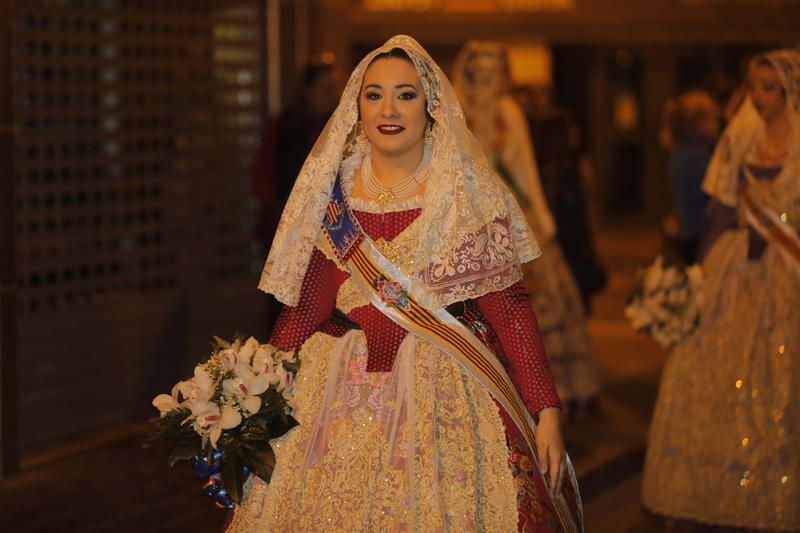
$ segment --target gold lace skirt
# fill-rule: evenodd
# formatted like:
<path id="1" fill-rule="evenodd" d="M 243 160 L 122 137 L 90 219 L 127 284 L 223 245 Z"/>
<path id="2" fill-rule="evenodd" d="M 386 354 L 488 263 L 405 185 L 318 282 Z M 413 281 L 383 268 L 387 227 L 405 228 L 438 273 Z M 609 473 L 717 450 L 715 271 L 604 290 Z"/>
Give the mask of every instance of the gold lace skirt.
<path id="1" fill-rule="evenodd" d="M 706 282 L 704 312 L 698 331 L 673 351 L 665 367 L 651 429 L 643 482 L 644 504 L 658 514 L 715 524 L 748 528 L 789 529 L 800 528 L 800 346 L 800 281 L 771 245 L 758 261 L 747 260 L 747 235 L 743 232 L 729 232 L 719 239 L 704 264 Z"/>
<path id="2" fill-rule="evenodd" d="M 363 332 L 353 330 L 340 339 L 319 333 L 311 337 L 301 349 L 302 367 L 298 375 L 295 415 L 301 424 L 273 444 L 278 462 L 270 485 L 251 478 L 246 487 L 245 500 L 235 513 L 228 532 L 297 531 L 467 531 L 516 532 L 518 523 L 517 490 L 512 475 L 503 424 L 493 399 L 443 352 L 410 335 L 403 341 L 391 373 L 366 373 L 367 349 Z"/>

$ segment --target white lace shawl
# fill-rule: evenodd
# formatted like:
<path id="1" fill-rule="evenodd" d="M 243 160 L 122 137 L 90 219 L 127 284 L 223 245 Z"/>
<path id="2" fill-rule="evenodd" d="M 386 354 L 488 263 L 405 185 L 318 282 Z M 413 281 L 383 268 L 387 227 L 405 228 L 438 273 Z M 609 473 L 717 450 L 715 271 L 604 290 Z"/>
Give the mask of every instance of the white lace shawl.
<path id="1" fill-rule="evenodd" d="M 541 252 L 537 242 L 512 194 L 494 173 L 477 141 L 467 127 L 462 109 L 446 76 L 414 38 L 400 35 L 392 38 L 361 61 L 351 75 L 339 104 L 302 167 L 284 211 L 258 287 L 288 305 L 296 305 L 312 251 L 317 241 L 335 177 L 339 171 L 351 172 L 361 165 L 361 155 L 356 145 L 355 131 L 358 118 L 357 103 L 366 69 L 376 56 L 396 48 L 404 50 L 412 60 L 425 90 L 427 108 L 434 121 L 431 172 L 425 194 L 420 221 L 427 230 L 420 239 L 413 263 L 419 270 L 409 273 L 412 283 L 411 292 L 425 308 L 432 309 L 506 288 L 521 278 L 521 264 L 539 256 Z"/>

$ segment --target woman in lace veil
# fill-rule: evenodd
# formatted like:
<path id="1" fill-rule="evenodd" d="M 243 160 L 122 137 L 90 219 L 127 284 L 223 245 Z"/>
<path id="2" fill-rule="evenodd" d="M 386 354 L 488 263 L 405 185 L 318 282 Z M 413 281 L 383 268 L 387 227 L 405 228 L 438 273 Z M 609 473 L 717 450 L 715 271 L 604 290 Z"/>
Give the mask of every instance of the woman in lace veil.
<path id="1" fill-rule="evenodd" d="M 524 284 L 532 296 L 532 304 L 538 318 L 559 395 L 568 407 L 583 408 L 598 393 L 598 383 L 582 300 L 575 280 L 556 239 L 556 226 L 542 190 L 529 129 L 523 111 L 510 94 L 507 52 L 503 44 L 487 41 L 469 41 L 464 45 L 453 66 L 453 83 L 465 112 L 469 126 L 481 144 L 496 171 L 524 207 L 526 218 L 536 234 L 543 252 L 542 258 L 525 266 Z"/>
<path id="2" fill-rule="evenodd" d="M 424 49 L 409 36 L 396 36 L 366 56 L 353 71 L 339 105 L 304 164 L 285 209 L 261 278 L 260 288 L 285 303 L 269 342 L 285 350 L 298 350 L 301 366 L 297 376 L 293 416 L 301 423 L 282 438 L 271 441 L 277 464 L 269 484 L 251 476 L 245 487 L 245 500 L 235 511 L 227 531 L 580 531 L 580 501 L 559 428 L 560 403 L 525 289 L 519 284 L 523 264 L 541 255 L 538 244 L 513 196 L 499 181 L 470 131 L 450 83 Z M 427 311 L 442 316 L 444 308 L 503 363 L 528 412 L 537 418 L 535 452 L 484 385 L 441 348 L 394 320 L 379 305 L 407 309 L 409 295 Z M 365 241 L 399 273 L 403 285 L 379 276 L 370 282 L 383 289 L 381 305 L 360 284 L 347 252 Z M 338 239 L 346 217 L 364 234 Z M 577 519 L 565 518 L 560 502 L 566 502 Z"/>
<path id="3" fill-rule="evenodd" d="M 704 189 L 713 197 L 712 225 L 703 266 L 705 282 L 701 320 L 697 331 L 673 351 L 665 367 L 651 428 L 643 484 L 644 504 L 654 512 L 668 517 L 749 529 L 794 530 L 800 523 L 800 411 L 797 400 L 800 393 L 800 361 L 796 351 L 800 341 L 800 240 L 797 235 L 800 219 L 800 51 L 780 49 L 754 58 L 749 71 L 749 96 L 722 135 L 704 181 Z"/>

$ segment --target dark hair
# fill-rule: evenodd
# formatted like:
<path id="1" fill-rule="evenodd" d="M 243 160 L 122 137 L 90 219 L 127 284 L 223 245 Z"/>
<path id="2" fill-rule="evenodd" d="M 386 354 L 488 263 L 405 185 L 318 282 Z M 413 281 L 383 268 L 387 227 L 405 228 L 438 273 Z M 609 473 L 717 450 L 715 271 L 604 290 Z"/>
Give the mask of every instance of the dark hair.
<path id="1" fill-rule="evenodd" d="M 393 58 L 402 59 L 408 62 L 414 64 L 407 52 L 401 48 L 394 48 L 386 52 L 383 52 L 375 56 L 370 63 L 370 64 L 380 59 L 389 59 Z"/>

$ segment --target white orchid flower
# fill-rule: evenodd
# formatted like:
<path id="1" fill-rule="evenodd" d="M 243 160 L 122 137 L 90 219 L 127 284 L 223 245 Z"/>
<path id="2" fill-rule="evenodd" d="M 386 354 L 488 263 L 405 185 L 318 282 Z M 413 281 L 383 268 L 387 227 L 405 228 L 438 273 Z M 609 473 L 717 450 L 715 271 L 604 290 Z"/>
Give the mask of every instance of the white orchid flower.
<path id="1" fill-rule="evenodd" d="M 218 417 L 220 413 L 219 407 L 215 402 L 205 401 L 195 401 L 197 402 L 192 402 L 188 405 L 196 422 L 202 427 L 207 426 L 205 417 L 209 416 L 213 418 L 208 420 L 215 421 L 214 417 Z"/>
<path id="2" fill-rule="evenodd" d="M 290 351 L 286 352 L 281 350 L 280 355 L 280 359 L 281 361 L 285 361 L 289 363 L 292 363 L 296 361 L 296 359 L 297 355 L 295 351 Z"/>
<path id="3" fill-rule="evenodd" d="M 650 313 L 638 306 L 628 306 L 625 310 L 625 315 L 631 322 L 633 328 L 637 330 L 641 329 L 647 326 L 651 323 L 653 318 Z"/>
<path id="4" fill-rule="evenodd" d="M 666 292 L 666 300 L 669 304 L 674 305 L 678 305 L 682 304 L 685 300 L 685 289 L 672 289 Z"/>
<path id="5" fill-rule="evenodd" d="M 203 365 L 197 365 L 194 370 L 194 376 L 191 381 L 196 385 L 197 389 L 193 392 L 197 395 L 193 396 L 193 397 L 198 399 L 205 400 L 209 399 L 214 396 L 215 384 L 206 370 Z"/>
<path id="6" fill-rule="evenodd" d="M 282 364 L 278 364 L 276 370 L 277 382 L 275 383 L 278 391 L 283 391 L 291 385 L 293 380 L 293 375 L 290 371 L 286 370 Z"/>
<path id="7" fill-rule="evenodd" d="M 223 383 L 223 391 L 228 394 L 235 396 L 240 405 L 252 414 L 256 413 L 261 409 L 262 399 L 258 396 L 267 390 L 269 386 L 267 376 L 254 374 L 247 365 L 238 365 L 235 369 L 234 378 L 226 379 Z"/>
<path id="8" fill-rule="evenodd" d="M 185 381 L 182 381 L 176 384 L 181 395 L 184 399 L 184 402 L 206 401 L 211 398 L 207 397 L 204 389 L 201 389 L 194 380 L 189 380 Z"/>
<path id="9" fill-rule="evenodd" d="M 193 413 L 195 416 L 193 425 L 196 432 L 203 436 L 208 436 L 213 447 L 215 448 L 223 430 L 235 428 L 241 423 L 242 419 L 241 415 L 238 410 L 230 406 L 223 406 L 221 411 L 218 405 L 212 402 L 208 402 L 203 404 L 198 403 L 193 406 Z"/>
<path id="10" fill-rule="evenodd" d="M 679 280 L 680 276 L 676 267 L 671 266 L 664 270 L 660 282 L 660 286 L 663 288 L 669 288 L 676 284 Z"/>
<path id="11" fill-rule="evenodd" d="M 223 430 L 237 427 L 242 421 L 241 413 L 236 409 L 230 406 L 224 406 L 222 409 L 219 421 L 211 430 L 209 437 L 213 448 L 215 448 L 218 440 Z"/>
<path id="12" fill-rule="evenodd" d="M 170 411 L 179 407 L 180 403 L 178 400 L 178 394 L 180 390 L 180 386 L 182 382 L 174 384 L 170 395 L 166 394 L 160 394 L 153 399 L 152 404 L 155 407 L 160 411 L 160 416 L 163 417 Z"/>
<path id="13" fill-rule="evenodd" d="M 193 427 L 198 434 L 204 435 L 219 422 L 220 412 L 218 405 L 213 402 L 195 402 L 190 405 L 193 414 L 188 418 L 193 420 Z"/>
<path id="14" fill-rule="evenodd" d="M 238 349 L 231 348 L 225 349 L 218 352 L 216 357 L 221 363 L 223 372 L 226 372 L 232 369 L 237 365 Z"/>
<path id="15" fill-rule="evenodd" d="M 256 351 L 252 359 L 251 365 L 255 374 L 259 375 L 262 374 L 270 375 L 274 372 L 275 362 L 273 356 L 274 348 L 269 345 L 261 345 Z"/>
<path id="16" fill-rule="evenodd" d="M 242 347 L 238 350 L 237 357 L 237 364 L 241 364 L 250 365 L 253 357 L 259 347 L 259 342 L 252 336 L 247 339 Z"/>
<path id="17" fill-rule="evenodd" d="M 654 291 L 659 288 L 661 284 L 661 280 L 663 273 L 660 267 L 656 268 L 652 265 L 645 273 L 643 281 L 643 285 L 646 292 L 650 292 Z"/>
<path id="18" fill-rule="evenodd" d="M 694 264 L 686 269 L 686 273 L 692 285 L 701 285 L 703 277 L 702 267 L 698 264 Z"/>

